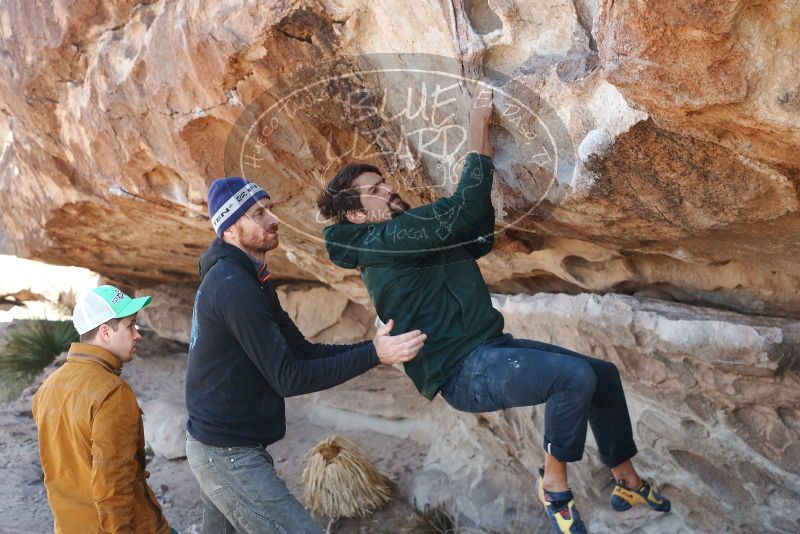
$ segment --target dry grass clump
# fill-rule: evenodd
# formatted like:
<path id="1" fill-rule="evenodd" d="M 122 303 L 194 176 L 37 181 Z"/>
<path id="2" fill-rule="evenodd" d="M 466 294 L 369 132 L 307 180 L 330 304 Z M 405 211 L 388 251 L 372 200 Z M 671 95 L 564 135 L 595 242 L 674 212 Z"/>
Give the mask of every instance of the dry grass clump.
<path id="1" fill-rule="evenodd" d="M 332 518 L 348 517 L 362 517 L 388 503 L 392 497 L 390 481 L 372 465 L 355 444 L 339 436 L 332 436 L 313 447 L 307 455 L 307 464 L 302 475 L 305 488 L 305 504 L 312 512 Z"/>

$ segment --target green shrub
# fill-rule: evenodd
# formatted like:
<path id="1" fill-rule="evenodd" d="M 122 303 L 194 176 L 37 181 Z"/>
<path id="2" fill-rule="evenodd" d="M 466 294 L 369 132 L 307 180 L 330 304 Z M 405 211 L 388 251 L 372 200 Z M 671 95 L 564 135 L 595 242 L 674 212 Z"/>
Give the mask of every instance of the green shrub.
<path id="1" fill-rule="evenodd" d="M 7 335 L 7 342 L 0 355 L 0 379 L 3 383 L 0 387 L 0 401 L 8 400 L 18 395 L 44 367 L 51 363 L 55 357 L 68 349 L 71 343 L 78 340 L 78 335 L 71 321 L 34 320 L 13 328 Z"/>

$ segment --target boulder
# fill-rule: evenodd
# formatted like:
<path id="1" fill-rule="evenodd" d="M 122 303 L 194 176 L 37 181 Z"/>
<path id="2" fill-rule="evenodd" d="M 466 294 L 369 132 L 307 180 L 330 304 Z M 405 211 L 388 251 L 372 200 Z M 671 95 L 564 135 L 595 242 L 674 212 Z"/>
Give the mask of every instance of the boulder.
<path id="1" fill-rule="evenodd" d="M 192 309 L 196 288 L 190 285 L 164 284 L 136 291 L 136 297 L 147 295 L 152 297 L 151 303 L 139 312 L 137 319 L 152 329 L 159 337 L 182 342 L 188 344 L 192 317 Z"/>
<path id="2" fill-rule="evenodd" d="M 186 426 L 188 415 L 185 403 L 177 400 L 157 398 L 140 404 L 142 409 L 146 443 L 156 455 L 171 460 L 185 458 Z"/>

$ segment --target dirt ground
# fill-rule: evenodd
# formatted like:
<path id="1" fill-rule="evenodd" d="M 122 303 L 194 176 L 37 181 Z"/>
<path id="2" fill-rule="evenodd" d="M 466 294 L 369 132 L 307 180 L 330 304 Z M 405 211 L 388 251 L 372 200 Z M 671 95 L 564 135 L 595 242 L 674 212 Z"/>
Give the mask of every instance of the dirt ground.
<path id="1" fill-rule="evenodd" d="M 39 460 L 35 425 L 30 412 L 31 397 L 35 386 L 28 389 L 20 399 L 0 405 L 0 477 L 0 533 L 44 534 L 53 531 L 52 515 L 48 507 Z M 360 445 L 377 467 L 395 483 L 397 498 L 388 506 L 363 519 L 340 519 L 332 525 L 331 533 L 374 533 L 435 532 L 422 523 L 414 509 L 406 500 L 412 473 L 421 467 L 424 451 L 413 441 L 365 430 L 347 432 L 346 436 Z M 124 368 L 123 375 L 132 385 L 140 402 L 158 398 L 182 398 L 186 352 L 184 346 L 148 335 L 142 342 L 136 360 Z M 172 526 L 181 533 L 199 533 L 202 508 L 199 489 L 185 460 L 171 461 L 156 457 L 149 463 L 150 481 Z M 308 415 L 315 408 L 308 398 L 298 397 L 287 400 L 287 436 L 269 449 L 278 469 L 295 495 L 302 500 L 301 474 L 303 469 L 305 452 L 318 442 L 335 433 L 336 429 L 310 421 Z M 329 518 L 318 517 L 317 522 L 324 529 L 328 524 Z"/>

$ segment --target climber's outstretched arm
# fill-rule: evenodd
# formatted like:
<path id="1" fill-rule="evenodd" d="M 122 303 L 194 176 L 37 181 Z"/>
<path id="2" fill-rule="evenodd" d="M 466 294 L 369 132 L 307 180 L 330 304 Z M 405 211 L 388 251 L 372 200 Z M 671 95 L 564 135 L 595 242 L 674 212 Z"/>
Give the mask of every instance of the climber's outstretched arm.
<path id="1" fill-rule="evenodd" d="M 489 139 L 489 125 L 493 107 L 492 102 L 493 93 L 491 88 L 482 88 L 478 89 L 471 106 L 467 144 L 469 152 L 476 152 L 491 157 L 492 149 Z M 477 259 L 489 253 L 492 249 L 494 241 L 494 227 L 495 213 L 489 197 L 485 203 L 477 208 L 474 236 L 464 246 L 472 256 Z"/>

